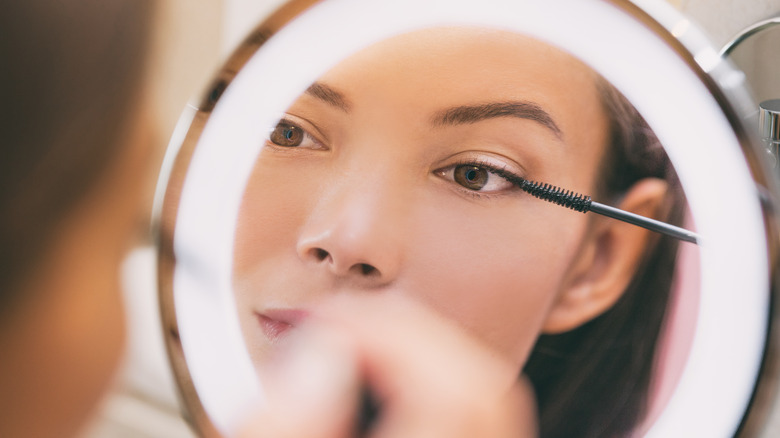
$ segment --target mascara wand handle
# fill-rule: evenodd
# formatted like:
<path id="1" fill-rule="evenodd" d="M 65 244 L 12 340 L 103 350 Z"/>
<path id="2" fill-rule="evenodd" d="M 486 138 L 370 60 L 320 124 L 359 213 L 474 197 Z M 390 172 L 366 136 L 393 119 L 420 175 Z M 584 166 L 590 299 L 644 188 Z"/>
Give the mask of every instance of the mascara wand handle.
<path id="1" fill-rule="evenodd" d="M 699 244 L 700 238 L 697 234 L 691 231 L 659 221 L 596 202 L 591 202 L 589 211 L 605 216 L 619 220 L 676 238 L 690 243 Z"/>

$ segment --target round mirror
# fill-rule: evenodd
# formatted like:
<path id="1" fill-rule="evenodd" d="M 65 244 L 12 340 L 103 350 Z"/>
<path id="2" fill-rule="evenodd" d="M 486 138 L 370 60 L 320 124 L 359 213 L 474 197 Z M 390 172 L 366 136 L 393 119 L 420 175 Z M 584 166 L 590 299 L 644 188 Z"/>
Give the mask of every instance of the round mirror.
<path id="1" fill-rule="evenodd" d="M 742 89 L 742 74 L 731 69 L 683 18 L 661 3 L 610 1 L 476 1 L 440 2 L 335 0 L 322 2 L 292 1 L 259 26 L 233 54 L 198 103 L 185 114 L 170 147 L 160 181 L 156 210 L 159 234 L 161 302 L 168 350 L 191 420 L 204 436 L 224 436 L 250 403 L 262 400 L 263 382 L 257 375 L 268 355 L 317 302 L 330 294 L 369 293 L 408 295 L 460 325 L 530 378 L 538 398 L 542 436 L 727 436 L 756 433 L 775 388 L 756 384 L 775 365 L 773 352 L 768 351 L 777 236 L 773 205 L 775 186 L 740 121 L 752 104 Z"/>

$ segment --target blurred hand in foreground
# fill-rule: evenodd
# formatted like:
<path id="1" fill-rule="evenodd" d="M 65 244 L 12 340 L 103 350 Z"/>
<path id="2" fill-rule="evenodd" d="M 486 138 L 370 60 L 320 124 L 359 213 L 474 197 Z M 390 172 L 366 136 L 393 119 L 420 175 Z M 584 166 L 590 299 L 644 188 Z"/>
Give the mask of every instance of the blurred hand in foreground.
<path id="1" fill-rule="evenodd" d="M 240 437 L 336 438 L 360 436 L 358 427 L 362 394 L 367 387 L 380 408 L 366 435 L 372 437 L 536 437 L 536 409 L 530 383 L 517 376 L 517 370 L 448 321 L 417 304 L 401 298 L 377 295 L 340 297 L 316 309 L 309 321 L 293 334 L 262 377 L 267 402 L 241 427 Z"/>

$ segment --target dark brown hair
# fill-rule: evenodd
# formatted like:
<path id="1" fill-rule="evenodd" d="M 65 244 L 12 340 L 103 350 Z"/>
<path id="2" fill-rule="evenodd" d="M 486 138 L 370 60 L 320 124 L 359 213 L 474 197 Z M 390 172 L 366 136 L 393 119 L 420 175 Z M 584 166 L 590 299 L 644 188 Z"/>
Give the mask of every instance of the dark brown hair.
<path id="1" fill-rule="evenodd" d="M 562 334 L 541 335 L 524 369 L 535 389 L 540 412 L 540 433 L 543 438 L 564 437 L 628 437 L 645 415 L 657 341 L 662 326 L 676 261 L 677 241 L 669 237 L 654 236 L 628 288 L 614 306 L 598 317 L 575 329 Z M 666 180 L 670 188 L 666 197 L 662 220 L 677 225 L 681 223 L 686 203 L 675 172 L 658 140 L 643 118 L 621 93 L 601 78 L 598 82 L 603 106 L 611 122 L 609 143 L 601 167 L 602 184 L 597 191 L 599 198 L 614 201 L 642 178 L 658 178 Z"/>
<path id="2" fill-rule="evenodd" d="M 26 0 L 7 3 L 0 15 L 0 121 L 0 299 L 0 308 L 6 311 L 18 297 L 19 282 L 29 273 L 58 230 L 60 222 L 97 182 L 112 159 L 117 156 L 130 111 L 139 94 L 152 11 L 150 0 Z"/>

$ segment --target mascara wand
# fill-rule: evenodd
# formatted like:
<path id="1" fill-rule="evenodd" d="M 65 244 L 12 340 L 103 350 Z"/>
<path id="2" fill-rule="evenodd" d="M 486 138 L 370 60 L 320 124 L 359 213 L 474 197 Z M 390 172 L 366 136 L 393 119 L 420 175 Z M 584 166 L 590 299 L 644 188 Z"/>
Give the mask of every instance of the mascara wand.
<path id="1" fill-rule="evenodd" d="M 516 183 L 521 189 L 535 197 L 580 212 L 585 213 L 589 211 L 645 228 L 672 237 L 699 245 L 700 238 L 697 234 L 688 230 L 663 222 L 642 216 L 592 201 L 590 196 L 586 196 L 545 183 L 540 183 L 522 179 Z"/>

